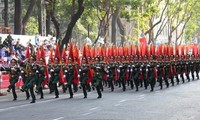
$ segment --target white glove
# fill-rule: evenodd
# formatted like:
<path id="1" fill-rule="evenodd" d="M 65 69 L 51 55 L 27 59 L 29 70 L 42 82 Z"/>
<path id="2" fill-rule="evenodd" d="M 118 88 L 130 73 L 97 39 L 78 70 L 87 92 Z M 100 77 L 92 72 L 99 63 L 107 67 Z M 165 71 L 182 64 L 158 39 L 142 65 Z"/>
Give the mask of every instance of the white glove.
<path id="1" fill-rule="evenodd" d="M 80 78 L 80 75 L 78 73 L 78 78 Z"/>
<path id="2" fill-rule="evenodd" d="M 66 70 L 63 72 L 67 73 L 69 71 Z"/>
<path id="3" fill-rule="evenodd" d="M 38 69 L 37 71 L 36 69 L 36 73 L 39 73 Z"/>
<path id="4" fill-rule="evenodd" d="M 52 69 L 49 71 L 54 72 L 54 70 Z"/>
<path id="5" fill-rule="evenodd" d="M 120 73 L 120 69 L 117 69 L 118 73 Z"/>
<path id="6" fill-rule="evenodd" d="M 19 79 L 22 79 L 21 75 L 20 77 L 19 75 Z"/>
<path id="7" fill-rule="evenodd" d="M 81 69 L 79 69 L 79 72 L 81 72 Z"/>
<path id="8" fill-rule="evenodd" d="M 23 69 L 21 72 L 22 73 L 24 73 Z"/>
<path id="9" fill-rule="evenodd" d="M 49 76 L 48 74 L 49 78 L 51 77 L 50 73 Z"/>
<path id="10" fill-rule="evenodd" d="M 63 78 L 66 78 L 66 75 L 63 75 Z"/>

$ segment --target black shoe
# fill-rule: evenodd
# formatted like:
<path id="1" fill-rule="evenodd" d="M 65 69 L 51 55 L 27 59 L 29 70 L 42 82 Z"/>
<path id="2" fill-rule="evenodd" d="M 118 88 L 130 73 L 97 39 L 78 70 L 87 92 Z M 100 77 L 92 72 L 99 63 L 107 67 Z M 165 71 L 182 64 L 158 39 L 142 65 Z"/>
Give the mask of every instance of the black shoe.
<path id="1" fill-rule="evenodd" d="M 10 92 L 10 89 L 8 89 L 7 92 Z"/>
<path id="2" fill-rule="evenodd" d="M 44 97 L 40 97 L 40 99 L 44 99 Z"/>
<path id="3" fill-rule="evenodd" d="M 35 103 L 35 100 L 34 100 L 29 103 Z"/>
<path id="4" fill-rule="evenodd" d="M 72 96 L 70 96 L 70 99 L 74 97 Z"/>
<path id="5" fill-rule="evenodd" d="M 54 97 L 57 98 L 59 98 L 59 96 Z"/>
<path id="6" fill-rule="evenodd" d="M 87 98 L 87 96 L 84 96 L 84 98 Z"/>
<path id="7" fill-rule="evenodd" d="M 19 90 L 22 92 L 24 92 L 24 90 L 22 89 Z"/>
<path id="8" fill-rule="evenodd" d="M 101 96 L 98 96 L 97 99 L 102 98 Z"/>
<path id="9" fill-rule="evenodd" d="M 16 101 L 17 99 L 18 98 L 14 98 L 13 101 Z"/>
<path id="10" fill-rule="evenodd" d="M 29 100 L 29 97 L 27 97 L 26 100 Z"/>

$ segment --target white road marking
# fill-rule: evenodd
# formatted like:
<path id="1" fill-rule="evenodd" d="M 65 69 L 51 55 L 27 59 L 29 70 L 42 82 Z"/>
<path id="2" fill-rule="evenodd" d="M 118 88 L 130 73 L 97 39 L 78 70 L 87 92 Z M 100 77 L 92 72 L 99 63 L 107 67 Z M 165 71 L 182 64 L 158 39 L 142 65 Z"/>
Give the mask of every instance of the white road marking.
<path id="1" fill-rule="evenodd" d="M 120 106 L 122 104 L 116 104 L 113 106 Z"/>
<path id="2" fill-rule="evenodd" d="M 57 118 L 52 120 L 60 120 L 64 118 L 65 117 L 61 117 Z"/>
<path id="3" fill-rule="evenodd" d="M 121 103 L 127 101 L 126 99 L 124 99 L 120 101 L 118 102 Z"/>
<path id="4" fill-rule="evenodd" d="M 7 101 L 9 100 L 7 99 L 1 99 L 0 102 Z"/>
<path id="5" fill-rule="evenodd" d="M 138 96 L 140 97 L 144 97 L 146 95 L 143 94 L 141 95 Z"/>
<path id="6" fill-rule="evenodd" d="M 88 110 L 95 110 L 99 108 L 97 107 L 95 107 L 90 109 Z"/>
<path id="7" fill-rule="evenodd" d="M 93 113 L 94 112 L 90 112 L 82 114 L 84 116 L 88 115 Z"/>
<path id="8" fill-rule="evenodd" d="M 36 103 L 31 104 L 27 104 L 16 106 L 9 107 L 0 109 L 0 112 L 11 110 L 25 107 L 30 106 L 37 104 L 45 103 L 55 101 L 62 99 L 65 99 L 66 97 L 66 95 L 60 95 L 60 98 L 56 99 L 53 99 L 41 101 L 37 102 L 36 100 Z M 79 94 L 73 95 L 76 96 L 80 96 L 84 94 L 81 93 Z M 92 93 L 92 92 L 91 91 L 91 93 Z"/>

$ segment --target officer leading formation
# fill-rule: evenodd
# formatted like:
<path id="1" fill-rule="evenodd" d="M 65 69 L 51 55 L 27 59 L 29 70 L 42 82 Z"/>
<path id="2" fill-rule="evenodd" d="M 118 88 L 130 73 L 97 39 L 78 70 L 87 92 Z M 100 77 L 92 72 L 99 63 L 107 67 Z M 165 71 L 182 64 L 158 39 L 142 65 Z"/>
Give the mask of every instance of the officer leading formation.
<path id="1" fill-rule="evenodd" d="M 58 87 L 62 87 L 62 91 L 64 94 L 68 90 L 70 98 L 73 98 L 78 89 L 82 89 L 83 95 L 85 99 L 88 97 L 88 92 L 95 89 L 97 92 L 97 98 L 102 98 L 102 92 L 106 86 L 108 87 L 112 93 L 116 87 L 122 88 L 122 91 L 126 91 L 128 87 L 137 91 L 143 87 L 147 90 L 150 86 L 150 91 L 154 91 L 156 82 L 162 90 L 164 85 L 167 88 L 176 84 L 185 83 L 186 81 L 190 82 L 192 80 L 199 79 L 199 69 L 200 59 L 198 45 L 186 45 L 176 46 L 162 45 L 156 46 L 143 44 L 136 46 L 132 45 L 126 46 L 101 46 L 93 47 L 86 45 L 84 45 L 80 55 L 80 52 L 79 46 L 70 43 L 68 49 L 63 48 L 62 55 L 60 55 L 58 43 L 55 49 L 50 50 L 47 63 L 45 55 L 46 56 L 43 45 L 34 52 L 30 52 L 29 45 L 26 49 L 25 60 L 11 59 L 9 66 L 1 63 L 0 70 L 9 72 L 10 78 L 7 92 L 12 92 L 14 101 L 17 100 L 17 95 L 15 87 L 17 82 L 22 79 L 23 84 L 20 90 L 26 94 L 26 99 L 32 98 L 31 104 L 36 102 L 36 98 L 35 94 L 40 94 L 40 99 L 44 99 L 43 88 L 48 85 L 50 95 L 55 92 L 55 98 L 59 98 L 59 92 Z M 35 53 L 37 54 L 30 54 Z"/>

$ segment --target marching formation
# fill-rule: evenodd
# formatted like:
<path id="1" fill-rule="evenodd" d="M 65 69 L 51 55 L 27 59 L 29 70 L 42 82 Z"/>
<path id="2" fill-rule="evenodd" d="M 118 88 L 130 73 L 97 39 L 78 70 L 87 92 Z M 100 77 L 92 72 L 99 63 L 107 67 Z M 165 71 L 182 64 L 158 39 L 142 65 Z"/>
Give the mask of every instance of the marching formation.
<path id="1" fill-rule="evenodd" d="M 79 51 L 79 47 L 70 43 L 67 51 L 65 47 L 60 55 L 58 43 L 55 50 L 51 49 L 47 63 L 43 46 L 42 46 L 37 50 L 36 55 L 31 55 L 29 51 L 29 47 L 27 47 L 25 60 L 21 61 L 14 59 L 10 60 L 10 66 L 6 67 L 1 64 L 1 71 L 8 71 L 10 75 L 10 84 L 7 91 L 10 92 L 12 89 L 13 100 L 17 100 L 17 95 L 15 91 L 15 84 L 18 82 L 19 78 L 23 80 L 23 86 L 21 87 L 21 91 L 26 93 L 26 99 L 32 98 L 31 104 L 36 102 L 35 93 L 40 94 L 40 99 L 44 99 L 43 89 L 45 85 L 48 85 L 50 93 L 55 93 L 55 98 L 59 98 L 58 86 L 62 87 L 64 94 L 68 89 L 70 98 L 73 98 L 73 94 L 79 90 L 77 89 L 82 89 L 84 98 L 87 98 L 87 92 L 96 89 L 98 96 L 97 98 L 101 98 L 104 87 L 109 87 L 112 92 L 116 87 L 120 87 L 124 92 L 129 85 L 131 89 L 139 90 L 139 88 L 144 86 L 145 90 L 150 86 L 150 91 L 154 91 L 155 84 L 158 82 L 161 90 L 164 84 L 167 88 L 171 85 L 174 86 L 175 84 L 183 83 L 190 80 L 199 79 L 200 59 L 198 47 L 197 45 L 190 45 L 174 46 L 162 45 L 156 46 L 143 44 L 136 46 L 131 45 L 122 47 L 118 46 L 105 46 L 91 47 L 85 44 L 80 55 Z"/>

